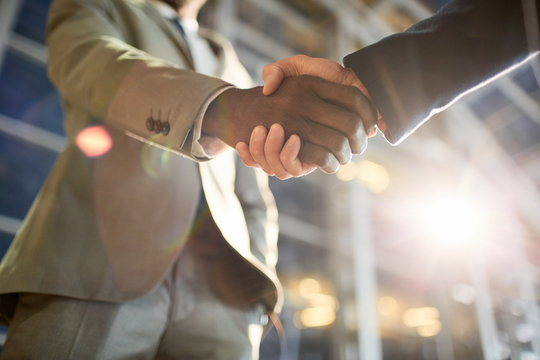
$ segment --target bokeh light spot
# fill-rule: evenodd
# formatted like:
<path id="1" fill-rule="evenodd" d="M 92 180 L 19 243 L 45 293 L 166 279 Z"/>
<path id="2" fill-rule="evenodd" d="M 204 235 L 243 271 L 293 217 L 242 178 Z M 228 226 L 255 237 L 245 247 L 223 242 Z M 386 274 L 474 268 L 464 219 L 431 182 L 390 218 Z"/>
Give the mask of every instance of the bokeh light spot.
<path id="1" fill-rule="evenodd" d="M 75 141 L 80 150 L 88 157 L 97 157 L 102 155 L 108 152 L 112 146 L 112 138 L 104 127 L 100 125 L 89 127 L 81 131 L 77 136 Z"/>
<path id="2" fill-rule="evenodd" d="M 396 299 L 390 296 L 384 296 L 380 297 L 377 303 L 377 307 L 380 314 L 385 316 L 389 316 L 393 314 L 397 311 L 398 307 L 398 303 L 397 303 Z"/>
<path id="3" fill-rule="evenodd" d="M 312 307 L 303 310 L 299 312 L 295 313 L 294 320 L 295 325 L 299 328 L 320 327 L 328 326 L 334 322 L 336 318 L 335 310 L 327 307 Z"/>

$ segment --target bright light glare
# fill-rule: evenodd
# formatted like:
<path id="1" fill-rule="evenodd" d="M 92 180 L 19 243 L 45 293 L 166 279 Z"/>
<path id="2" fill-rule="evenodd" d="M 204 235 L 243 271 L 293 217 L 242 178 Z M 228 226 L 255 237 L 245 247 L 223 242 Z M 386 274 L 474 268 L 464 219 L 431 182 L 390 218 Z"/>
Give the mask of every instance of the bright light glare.
<path id="1" fill-rule="evenodd" d="M 327 326 L 331 324 L 335 321 L 336 317 L 336 313 L 332 308 L 326 307 L 311 307 L 296 313 L 294 320 L 296 326 L 300 328 L 305 327 L 322 327 Z"/>
<path id="2" fill-rule="evenodd" d="M 409 327 L 418 327 L 431 325 L 435 321 L 439 319 L 439 312 L 437 308 L 431 307 L 423 307 L 419 308 L 413 308 L 407 309 L 403 315 L 402 319 L 404 324 Z"/>
<path id="3" fill-rule="evenodd" d="M 533 353 L 528 351 L 525 351 L 521 353 L 521 355 L 520 360 L 538 360 L 538 356 Z"/>
<path id="4" fill-rule="evenodd" d="M 516 326 L 515 335 L 516 339 L 520 342 L 523 343 L 527 343 L 531 341 L 535 336 L 535 330 L 533 326 L 529 324 L 520 324 Z"/>
<path id="5" fill-rule="evenodd" d="M 385 316 L 389 316 L 393 314 L 397 311 L 398 305 L 396 299 L 390 296 L 384 296 L 380 297 L 377 303 L 377 307 L 380 314 Z"/>
<path id="6" fill-rule="evenodd" d="M 458 248 L 484 239 L 486 226 L 485 214 L 485 210 L 471 199 L 458 197 L 453 197 L 447 196 L 425 202 L 420 210 L 420 225 L 426 233 L 425 235 L 430 239 L 436 239 L 443 245 L 453 248 Z"/>
<path id="7" fill-rule="evenodd" d="M 317 295 L 321 293 L 322 289 L 321 284 L 316 279 L 310 278 L 306 278 L 301 280 L 298 286 L 299 291 L 301 295 L 307 298 L 314 297 L 312 296 Z"/>
<path id="8" fill-rule="evenodd" d="M 390 179 L 388 172 L 384 166 L 368 160 L 363 160 L 358 163 L 354 162 L 341 166 L 336 175 L 341 181 L 351 181 L 356 179 L 374 193 L 381 193 L 387 189 L 389 185 Z"/>
<path id="9" fill-rule="evenodd" d="M 431 337 L 437 335 L 440 331 L 442 326 L 440 321 L 438 320 L 434 320 L 429 324 L 420 326 L 416 328 L 417 331 L 420 336 L 425 337 Z"/>
<path id="10" fill-rule="evenodd" d="M 476 296 L 476 292 L 475 288 L 470 285 L 460 283 L 453 286 L 452 291 L 452 297 L 454 301 L 459 302 L 463 304 L 468 305 L 472 304 L 475 300 Z"/>
<path id="11" fill-rule="evenodd" d="M 91 126 L 81 131 L 77 136 L 75 141 L 77 145 L 84 154 L 89 157 L 95 157 L 100 156 L 104 154 L 109 151 L 112 146 L 112 139 L 106 129 L 102 126 Z"/>

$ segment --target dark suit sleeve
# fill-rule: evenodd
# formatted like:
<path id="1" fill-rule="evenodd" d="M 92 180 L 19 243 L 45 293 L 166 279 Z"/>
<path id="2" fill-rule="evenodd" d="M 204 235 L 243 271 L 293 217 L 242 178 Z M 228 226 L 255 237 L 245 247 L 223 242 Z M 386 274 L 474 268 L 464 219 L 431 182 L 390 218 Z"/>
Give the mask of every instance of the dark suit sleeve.
<path id="1" fill-rule="evenodd" d="M 406 31 L 387 37 L 344 58 L 345 66 L 352 68 L 360 80 L 364 83 L 387 126 L 385 136 L 392 144 L 397 144 L 432 115 L 444 109 L 466 91 L 491 78 L 512 65 L 524 60 L 532 51 L 528 50 L 521 0 L 456 0 L 451 2 L 431 17 L 414 25 Z M 536 0 L 537 11 L 540 1 Z"/>

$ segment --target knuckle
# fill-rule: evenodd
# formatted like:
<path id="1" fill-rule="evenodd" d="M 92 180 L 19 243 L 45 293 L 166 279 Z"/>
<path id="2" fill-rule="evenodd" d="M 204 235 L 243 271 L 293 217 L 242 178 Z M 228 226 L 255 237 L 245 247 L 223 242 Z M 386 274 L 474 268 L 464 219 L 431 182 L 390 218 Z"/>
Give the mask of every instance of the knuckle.
<path id="1" fill-rule="evenodd" d="M 295 169 L 293 170 L 289 170 L 290 175 L 293 177 L 300 177 L 302 175 L 302 171 L 299 169 Z"/>
<path id="2" fill-rule="evenodd" d="M 276 177 L 280 180 L 284 180 L 288 179 L 288 176 L 284 174 L 276 174 Z"/>
<path id="3" fill-rule="evenodd" d="M 345 86 L 345 93 L 349 99 L 357 105 L 363 103 L 364 96 L 363 94 L 357 87 L 353 86 Z"/>
<path id="4" fill-rule="evenodd" d="M 345 137 L 338 137 L 332 148 L 332 152 L 339 162 L 340 163 L 345 163 L 349 161 L 351 154 L 351 150 L 350 148 L 348 139 Z"/>
<path id="5" fill-rule="evenodd" d="M 359 154 L 363 154 L 367 149 L 368 145 L 368 141 L 367 137 L 364 137 L 360 143 L 360 145 Z"/>
<path id="6" fill-rule="evenodd" d="M 364 132 L 364 125 L 361 117 L 359 116 L 355 116 L 351 114 L 348 119 L 347 122 L 348 129 L 348 134 L 352 134 L 355 138 L 361 136 Z"/>
<path id="7" fill-rule="evenodd" d="M 332 167 L 333 159 L 335 158 L 328 152 L 324 152 L 326 153 L 321 154 L 319 158 L 319 167 L 324 168 L 322 169 L 327 169 Z"/>

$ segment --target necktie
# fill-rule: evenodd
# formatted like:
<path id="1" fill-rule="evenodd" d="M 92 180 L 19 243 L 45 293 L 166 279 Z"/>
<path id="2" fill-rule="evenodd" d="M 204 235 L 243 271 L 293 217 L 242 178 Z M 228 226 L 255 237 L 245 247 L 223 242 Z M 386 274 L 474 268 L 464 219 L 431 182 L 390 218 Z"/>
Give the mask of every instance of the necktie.
<path id="1" fill-rule="evenodd" d="M 179 19 L 177 18 L 169 18 L 170 21 L 178 31 L 181 36 L 182 44 L 183 49 L 186 51 L 186 55 L 187 55 L 193 63 L 193 55 L 186 37 L 186 33 Z"/>
<path id="2" fill-rule="evenodd" d="M 201 38 L 198 34 L 198 23 L 194 20 L 184 20 L 176 18 L 172 20 L 180 33 L 182 35 L 188 46 L 196 71 L 203 74 L 211 76 L 215 76 L 217 64 L 216 56 L 212 50 L 206 39 Z"/>

